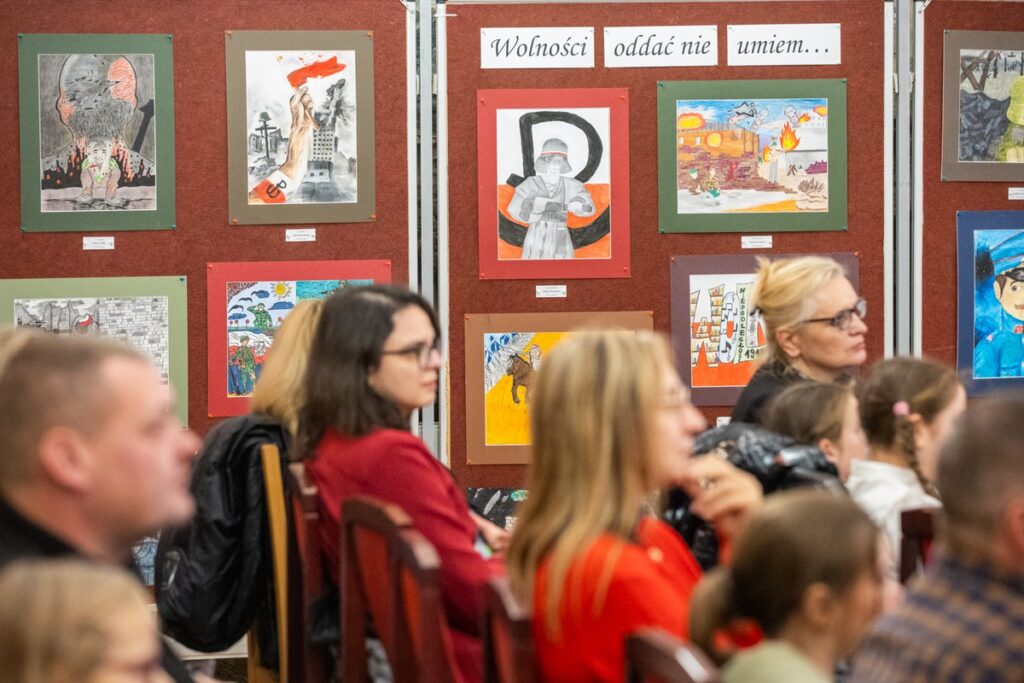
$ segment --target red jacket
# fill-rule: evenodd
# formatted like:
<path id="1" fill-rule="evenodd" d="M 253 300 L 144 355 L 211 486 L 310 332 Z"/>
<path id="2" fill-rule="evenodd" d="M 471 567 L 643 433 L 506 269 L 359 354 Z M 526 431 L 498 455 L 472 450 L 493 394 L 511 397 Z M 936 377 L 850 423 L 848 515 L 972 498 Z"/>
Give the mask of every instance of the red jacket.
<path id="1" fill-rule="evenodd" d="M 561 683 L 622 682 L 625 669 L 625 636 L 640 627 L 659 627 L 674 635 L 685 638 L 688 633 L 688 614 L 691 591 L 702 575 L 701 568 L 673 528 L 649 516 L 640 523 L 636 544 L 611 534 L 603 534 L 572 562 L 560 602 L 560 635 L 555 638 L 549 637 L 545 616 L 550 564 L 544 560 L 537 571 L 533 607 L 533 629 L 540 667 L 545 679 Z"/>
<path id="2" fill-rule="evenodd" d="M 481 656 L 478 639 L 483 605 L 483 586 L 491 577 L 505 572 L 502 562 L 485 560 L 475 549 L 476 528 L 464 496 L 448 472 L 430 453 L 423 442 L 411 433 L 399 430 L 382 429 L 358 438 L 346 438 L 331 430 L 324 436 L 307 468 L 316 484 L 326 513 L 320 517 L 320 538 L 333 580 L 337 583 L 340 564 L 339 533 L 340 508 L 343 500 L 351 495 L 369 495 L 400 506 L 410 517 L 414 525 L 435 547 L 441 560 L 441 591 L 445 610 L 452 632 L 455 654 L 467 683 L 480 679 Z"/>

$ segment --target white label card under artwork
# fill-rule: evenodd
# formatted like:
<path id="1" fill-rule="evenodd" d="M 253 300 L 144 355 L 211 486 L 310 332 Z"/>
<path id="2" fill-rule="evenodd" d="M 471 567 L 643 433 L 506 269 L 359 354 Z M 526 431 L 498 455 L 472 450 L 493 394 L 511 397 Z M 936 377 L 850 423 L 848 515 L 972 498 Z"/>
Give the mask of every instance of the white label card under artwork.
<path id="1" fill-rule="evenodd" d="M 293 228 L 291 229 L 286 229 L 285 238 L 287 242 L 316 242 L 316 228 Z"/>
<path id="2" fill-rule="evenodd" d="M 1024 187 L 1009 187 L 1008 190 L 1008 200 L 1024 200 Z"/>
<path id="3" fill-rule="evenodd" d="M 728 25 L 727 30 L 727 62 L 729 66 L 776 65 L 820 65 L 841 63 L 841 24 L 762 24 L 758 25 Z"/>
<path id="4" fill-rule="evenodd" d="M 83 250 L 115 250 L 115 238 L 112 236 L 104 236 L 98 237 L 94 236 L 92 237 L 83 237 Z"/>
<path id="5" fill-rule="evenodd" d="M 720 416 L 716 418 L 716 427 L 721 427 L 725 426 L 729 424 L 731 420 L 731 416 Z"/>
<path id="6" fill-rule="evenodd" d="M 567 297 L 567 285 L 536 285 L 536 298 L 563 298 Z"/>
<path id="7" fill-rule="evenodd" d="M 746 249 L 771 249 L 773 245 L 773 235 L 745 235 L 741 237 L 741 248 Z"/>
<path id="8" fill-rule="evenodd" d="M 718 62 L 717 25 L 703 26 L 655 26 L 605 27 L 604 32 L 604 65 L 609 68 L 626 67 L 716 66 Z"/>
<path id="9" fill-rule="evenodd" d="M 480 28 L 481 69 L 540 69 L 563 68 L 594 68 L 594 31 L 593 27 L 516 27 L 512 28 Z"/>

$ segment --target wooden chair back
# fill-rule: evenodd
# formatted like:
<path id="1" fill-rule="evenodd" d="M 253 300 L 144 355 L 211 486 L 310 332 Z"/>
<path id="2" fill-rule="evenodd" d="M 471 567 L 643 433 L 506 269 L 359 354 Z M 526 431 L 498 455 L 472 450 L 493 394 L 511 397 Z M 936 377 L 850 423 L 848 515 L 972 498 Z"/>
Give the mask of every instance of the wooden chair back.
<path id="1" fill-rule="evenodd" d="M 271 550 L 271 560 L 275 606 L 274 612 L 277 624 L 278 648 L 280 667 L 276 680 L 280 683 L 288 683 L 289 679 L 288 588 L 288 514 L 285 498 L 279 449 L 274 444 L 264 444 L 260 450 L 261 464 L 264 482 L 264 497 L 267 511 Z M 253 681 L 274 681 L 273 673 L 259 665 L 259 651 L 251 629 L 247 641 L 249 646 L 248 667 L 248 680 Z"/>
<path id="2" fill-rule="evenodd" d="M 662 630 L 653 628 L 640 630 L 629 635 L 626 642 L 627 678 L 628 683 L 718 683 L 720 679 L 718 670 L 706 655 L 697 647 L 669 634 Z"/>
<path id="3" fill-rule="evenodd" d="M 539 683 L 540 679 L 533 639 L 531 611 L 520 603 L 513 594 L 506 576 L 488 581 L 485 596 L 485 609 L 482 640 L 484 655 L 484 683 Z"/>
<path id="4" fill-rule="evenodd" d="M 412 529 L 411 520 L 401 508 L 368 497 L 356 496 L 344 500 L 341 511 L 341 566 L 340 570 L 341 636 L 341 679 L 345 681 L 365 681 L 367 677 L 367 654 L 365 641 L 368 634 L 368 625 L 372 622 L 374 632 L 381 641 L 387 654 L 395 683 L 406 683 L 412 680 L 412 666 L 408 643 L 402 641 L 396 618 L 399 614 L 397 582 L 391 541 L 401 530 Z"/>
<path id="5" fill-rule="evenodd" d="M 289 539 L 288 598 L 288 635 L 291 647 L 289 670 L 293 679 L 302 683 L 323 683 L 327 678 L 327 660 L 325 650 L 312 644 L 313 607 L 324 592 L 324 559 L 316 529 L 319 518 L 319 505 L 317 489 L 308 476 L 302 462 L 289 464 L 285 474 L 285 491 L 289 507 L 292 534 Z"/>
<path id="6" fill-rule="evenodd" d="M 922 568 L 928 563 L 930 549 L 935 535 L 935 518 L 938 509 L 916 509 L 901 512 L 901 542 L 899 562 L 899 572 L 900 582 L 904 584 Z"/>
<path id="7" fill-rule="evenodd" d="M 455 658 L 451 637 L 442 603 L 440 585 L 441 562 L 432 544 L 416 530 L 411 528 L 400 530 L 393 539 L 398 584 L 399 602 L 402 613 L 397 621 L 403 630 L 402 640 L 410 646 L 414 661 L 414 680 L 420 683 L 463 683 Z"/>

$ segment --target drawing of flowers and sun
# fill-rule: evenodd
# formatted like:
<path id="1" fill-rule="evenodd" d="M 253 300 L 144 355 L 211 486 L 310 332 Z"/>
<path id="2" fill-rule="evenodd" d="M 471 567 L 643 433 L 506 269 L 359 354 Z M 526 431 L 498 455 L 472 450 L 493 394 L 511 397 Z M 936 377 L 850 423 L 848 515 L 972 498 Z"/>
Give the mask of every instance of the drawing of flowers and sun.
<path id="1" fill-rule="evenodd" d="M 828 212 L 829 208 L 828 98 L 782 98 L 778 99 L 676 99 L 676 168 L 677 210 L 679 214 Z"/>
<path id="2" fill-rule="evenodd" d="M 336 280 L 265 281 L 227 282 L 227 393 L 229 397 L 247 396 L 251 394 L 276 332 L 292 309 L 302 300 L 324 298 L 339 289 L 348 286 L 372 284 L 372 280 Z"/>

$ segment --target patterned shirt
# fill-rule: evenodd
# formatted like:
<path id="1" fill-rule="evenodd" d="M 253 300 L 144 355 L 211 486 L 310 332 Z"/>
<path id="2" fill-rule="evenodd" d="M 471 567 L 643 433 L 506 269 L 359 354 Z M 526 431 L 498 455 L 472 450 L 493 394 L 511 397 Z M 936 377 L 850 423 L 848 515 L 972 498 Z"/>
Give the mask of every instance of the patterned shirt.
<path id="1" fill-rule="evenodd" d="M 853 660 L 852 683 L 970 683 L 1024 682 L 1024 575 L 1003 572 L 986 563 L 972 562 L 941 553 L 927 570 L 925 576 L 911 586 L 904 604 L 878 621 L 865 638 Z"/>

